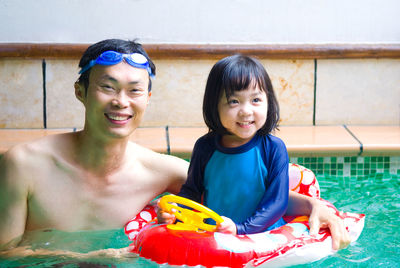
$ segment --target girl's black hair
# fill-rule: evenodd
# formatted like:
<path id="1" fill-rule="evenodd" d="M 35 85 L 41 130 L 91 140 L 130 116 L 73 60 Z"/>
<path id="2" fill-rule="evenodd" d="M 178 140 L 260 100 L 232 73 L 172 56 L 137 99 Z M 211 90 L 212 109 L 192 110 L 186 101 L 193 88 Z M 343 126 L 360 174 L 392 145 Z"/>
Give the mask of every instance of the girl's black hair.
<path id="1" fill-rule="evenodd" d="M 278 127 L 279 117 L 279 105 L 275 95 L 271 81 L 263 65 L 257 60 L 251 57 L 240 55 L 234 55 L 222 59 L 214 65 L 209 74 L 203 100 L 203 114 L 204 120 L 210 131 L 213 131 L 221 135 L 230 134 L 223 126 L 220 120 L 218 109 L 218 105 L 219 101 L 225 94 L 228 99 L 234 92 L 247 89 L 253 83 L 266 93 L 268 104 L 267 119 L 265 125 L 257 132 L 261 135 L 267 135 L 273 130 Z"/>
<path id="2" fill-rule="evenodd" d="M 95 59 L 102 53 L 106 51 L 110 50 L 126 54 L 139 53 L 146 57 L 149 63 L 151 70 L 154 75 L 156 74 L 156 67 L 143 48 L 141 44 L 137 43 L 135 40 L 131 41 L 124 40 L 118 39 L 107 39 L 89 46 L 81 58 L 79 63 L 79 67 L 81 68 L 87 65 L 90 61 Z M 86 71 L 79 76 L 78 82 L 83 84 L 87 94 L 87 90 L 89 83 L 89 77 L 91 68 Z M 149 86 L 148 90 L 151 91 L 151 80 L 149 77 Z"/>

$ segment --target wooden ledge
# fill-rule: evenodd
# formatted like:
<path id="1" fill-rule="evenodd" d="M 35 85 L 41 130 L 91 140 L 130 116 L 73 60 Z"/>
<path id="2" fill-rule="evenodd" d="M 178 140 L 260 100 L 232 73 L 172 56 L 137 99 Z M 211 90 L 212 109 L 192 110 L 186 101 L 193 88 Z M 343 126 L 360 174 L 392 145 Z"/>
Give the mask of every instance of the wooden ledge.
<path id="1" fill-rule="evenodd" d="M 143 44 L 143 46 L 152 59 L 219 59 L 236 53 L 240 53 L 266 59 L 332 59 L 355 58 L 400 58 L 400 44 Z M 50 58 L 63 59 L 69 58 L 74 59 L 79 59 L 90 44 L 39 43 L 0 43 L 0 58 L 31 58 L 48 59 Z"/>

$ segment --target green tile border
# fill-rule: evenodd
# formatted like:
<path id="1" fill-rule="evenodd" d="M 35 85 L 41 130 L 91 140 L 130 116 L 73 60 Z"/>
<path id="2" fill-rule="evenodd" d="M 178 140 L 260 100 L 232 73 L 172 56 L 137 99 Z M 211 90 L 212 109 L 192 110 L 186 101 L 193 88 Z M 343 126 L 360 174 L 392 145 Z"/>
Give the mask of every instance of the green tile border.
<path id="1" fill-rule="evenodd" d="M 290 162 L 302 165 L 312 170 L 317 175 L 349 177 L 356 176 L 366 176 L 378 174 L 389 174 L 400 175 L 400 156 L 362 156 L 344 157 L 336 156 L 334 157 L 290 157 Z"/>
<path id="2" fill-rule="evenodd" d="M 333 157 L 290 157 L 289 162 L 299 164 L 313 171 L 316 176 L 338 176 L 343 177 L 366 176 L 374 176 L 378 174 L 387 174 L 400 175 L 400 156 L 362 156 L 344 157 L 337 156 Z M 187 161 L 191 160 L 187 158 L 183 158 Z M 0 159 L 2 158 L 2 154 L 0 154 Z"/>

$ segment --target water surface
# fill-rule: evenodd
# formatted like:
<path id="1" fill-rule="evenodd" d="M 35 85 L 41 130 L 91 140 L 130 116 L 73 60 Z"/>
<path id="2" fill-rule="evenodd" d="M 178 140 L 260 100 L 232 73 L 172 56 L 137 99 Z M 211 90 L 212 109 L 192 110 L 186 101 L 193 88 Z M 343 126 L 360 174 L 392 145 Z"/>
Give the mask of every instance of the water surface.
<path id="1" fill-rule="evenodd" d="M 322 197 L 330 201 L 341 210 L 351 212 L 366 214 L 364 230 L 358 240 L 349 247 L 319 261 L 309 264 L 293 266 L 297 268 L 304 267 L 399 267 L 400 261 L 400 234 L 399 230 L 400 224 L 400 175 L 375 174 L 370 176 L 345 178 L 331 177 L 318 177 Z M 95 250 L 124 248 L 131 243 L 126 237 L 122 230 L 114 230 L 90 232 L 78 232 L 70 233 L 51 230 L 44 232 L 33 232 L 26 237 L 25 244 L 30 245 L 32 249 L 41 249 L 78 252 L 83 254 Z M 114 258 L 104 257 L 72 257 L 68 255 L 59 254 L 54 256 L 8 258 L 0 258 L 0 267 L 124 267 L 130 267 L 134 268 L 143 267 L 157 267 L 159 266 L 141 258 L 133 257 L 118 257 Z"/>

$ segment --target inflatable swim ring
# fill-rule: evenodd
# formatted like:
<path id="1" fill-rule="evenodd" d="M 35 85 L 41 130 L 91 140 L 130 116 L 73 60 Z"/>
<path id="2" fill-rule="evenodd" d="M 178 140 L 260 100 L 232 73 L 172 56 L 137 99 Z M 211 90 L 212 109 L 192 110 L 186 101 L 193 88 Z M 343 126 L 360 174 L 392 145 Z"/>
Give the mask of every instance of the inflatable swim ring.
<path id="1" fill-rule="evenodd" d="M 309 236 L 308 216 L 284 217 L 287 224 L 276 229 L 256 234 L 242 235 L 232 235 L 215 232 L 209 226 L 186 230 L 175 228 L 170 225 L 156 223 L 156 217 L 155 206 L 149 205 L 125 226 L 125 232 L 132 241 L 133 252 L 144 258 L 149 259 L 159 264 L 195 266 L 200 265 L 207 267 L 269 267 L 294 265 L 316 261 L 335 252 L 332 248 L 332 242 L 330 233 L 328 229 L 321 229 L 317 236 Z M 289 164 L 290 189 L 299 193 L 318 198 L 320 193 L 319 186 L 314 173 L 310 170 L 298 165 Z M 339 213 L 331 203 L 321 199 L 328 206 L 334 210 L 336 214 L 343 219 L 352 241 L 356 240 L 362 232 L 365 215 L 352 213 Z M 208 214 L 200 216 L 203 218 L 214 217 Z M 201 207 L 194 207 L 201 212 Z M 169 199 L 163 202 L 169 204 Z"/>

